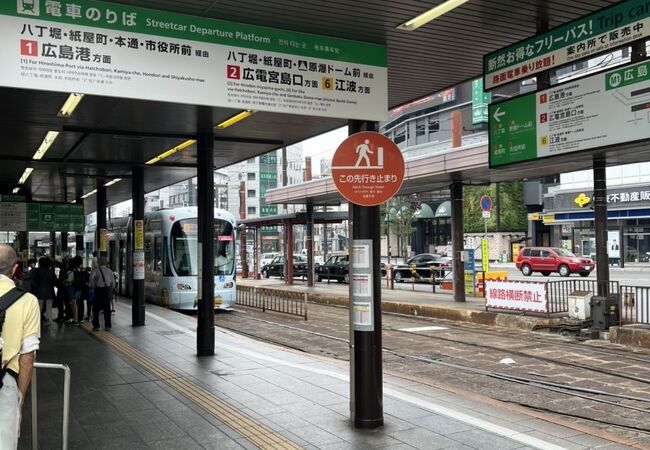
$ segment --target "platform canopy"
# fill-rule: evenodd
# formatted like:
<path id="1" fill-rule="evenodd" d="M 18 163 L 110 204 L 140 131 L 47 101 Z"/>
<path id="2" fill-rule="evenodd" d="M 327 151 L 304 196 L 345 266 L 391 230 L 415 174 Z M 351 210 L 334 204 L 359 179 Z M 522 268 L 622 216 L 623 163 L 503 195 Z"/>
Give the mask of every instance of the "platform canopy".
<path id="1" fill-rule="evenodd" d="M 350 1 L 292 0 L 190 0 L 130 0 L 97 3 L 101 15 L 131 8 L 149 8 L 165 12 L 274 28 L 384 46 L 386 51 L 387 81 L 386 108 L 392 108 L 482 75 L 482 56 L 535 34 L 539 23 L 556 26 L 614 3 L 607 0 L 585 0 L 570 2 L 555 0 L 471 0 L 445 15 L 414 31 L 402 31 L 398 26 L 441 2 L 414 0 L 389 1 L 365 0 Z M 119 92 L 85 96 L 70 118 L 56 115 L 72 90 L 58 92 L 4 85 L 0 85 L 0 132 L 3 137 L 0 147 L 0 194 L 11 194 L 27 167 L 35 169 L 19 193 L 28 193 L 36 201 L 71 201 L 93 190 L 99 178 L 107 180 L 124 179 L 108 188 L 108 203 L 113 204 L 131 198 L 129 178 L 132 166 L 140 166 L 165 151 L 194 138 L 197 132 L 231 117 L 242 109 L 208 105 L 198 106 L 191 102 L 119 98 Z M 322 117 L 301 114 L 259 111 L 235 126 L 215 130 L 215 168 L 221 168 L 345 125 L 350 117 Z M 145 190 L 150 191 L 195 176 L 196 147 L 191 145 L 145 169 Z M 17 47 L 19 40 L 23 56 L 30 52 L 28 31 L 40 45 L 37 26 L 30 30 L 3 26 L 0 30 L 1 41 Z M 41 160 L 33 160 L 34 155 L 49 131 L 60 132 Z M 49 13 L 53 4 L 61 4 L 63 11 L 74 2 L 92 9 L 93 1 L 48 2 Z M 75 38 L 65 35 L 62 42 L 50 42 L 58 46 L 64 42 L 75 48 Z M 35 4 L 45 11 L 45 0 L 23 2 L 25 8 Z M 95 210 L 95 200 L 91 197 L 86 200 L 86 212 Z M 96 12 L 86 10 L 85 20 L 94 20 Z M 18 48 L 0 53 L 17 55 Z M 30 78 L 30 71 L 26 69 L 21 76 Z M 4 2 L 14 8 L 16 2 Z M 121 15 L 115 20 L 127 20 Z"/>

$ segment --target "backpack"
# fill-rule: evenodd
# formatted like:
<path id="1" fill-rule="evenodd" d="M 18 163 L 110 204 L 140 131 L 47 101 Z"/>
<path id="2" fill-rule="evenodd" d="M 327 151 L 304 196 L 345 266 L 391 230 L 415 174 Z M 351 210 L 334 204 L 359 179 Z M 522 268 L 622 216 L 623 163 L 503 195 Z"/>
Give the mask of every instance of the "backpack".
<path id="1" fill-rule="evenodd" d="M 82 291 L 86 288 L 89 278 L 87 272 L 83 270 L 75 270 L 73 277 L 73 286 L 76 291 Z"/>
<path id="2" fill-rule="evenodd" d="M 5 320 L 6 314 L 7 309 L 23 296 L 23 294 L 26 292 L 21 289 L 17 288 L 13 288 L 0 297 L 0 337 L 1 335 Z M 3 379 L 7 369 L 9 362 L 0 368 L 0 389 L 3 385 Z M 0 349 L 0 361 L 2 361 L 2 349 Z"/>

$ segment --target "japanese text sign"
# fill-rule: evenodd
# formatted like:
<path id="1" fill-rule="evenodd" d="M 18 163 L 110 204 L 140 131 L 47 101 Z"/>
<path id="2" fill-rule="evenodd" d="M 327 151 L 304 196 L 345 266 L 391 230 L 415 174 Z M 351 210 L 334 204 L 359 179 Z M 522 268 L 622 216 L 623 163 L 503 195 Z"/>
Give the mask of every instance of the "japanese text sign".
<path id="1" fill-rule="evenodd" d="M 546 313 L 548 308 L 546 283 L 534 282 L 485 280 L 485 299 L 487 308 L 505 309 Z"/>
<path id="2" fill-rule="evenodd" d="M 532 160 L 540 158 L 630 142 L 650 139 L 650 128 L 648 124 L 650 109 L 650 60 L 563 84 L 546 90 L 490 105 L 489 144 L 490 167 Z"/>
<path id="3" fill-rule="evenodd" d="M 403 181 L 405 168 L 402 154 L 399 148 L 389 139 L 380 133 L 372 132 L 360 132 L 350 136 L 341 143 L 334 155 L 332 161 L 332 177 L 339 192 L 348 202 L 362 206 L 373 206 L 378 205 L 392 198 L 400 189 Z"/>
<path id="4" fill-rule="evenodd" d="M 489 89 L 521 79 L 530 78 L 535 74 L 598 54 L 650 36 L 650 3 L 646 0 L 626 0 L 571 22 L 484 56 L 484 76 L 485 88 Z"/>
<path id="5" fill-rule="evenodd" d="M 386 50 L 384 46 L 159 11 L 119 4 L 86 0 L 12 0 L 0 2 L 0 26 L 4 32 L 0 48 L 0 86 L 87 94 L 308 115 L 368 120 L 385 120 L 387 116 L 387 75 Z"/>

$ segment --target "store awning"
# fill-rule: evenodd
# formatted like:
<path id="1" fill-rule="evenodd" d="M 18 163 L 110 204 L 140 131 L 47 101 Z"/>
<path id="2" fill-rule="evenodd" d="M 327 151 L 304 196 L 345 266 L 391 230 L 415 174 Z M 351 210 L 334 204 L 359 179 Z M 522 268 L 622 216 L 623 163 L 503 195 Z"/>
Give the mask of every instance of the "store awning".
<path id="1" fill-rule="evenodd" d="M 437 208 L 434 216 L 437 218 L 444 218 L 451 217 L 451 202 L 449 201 L 444 201 Z"/>

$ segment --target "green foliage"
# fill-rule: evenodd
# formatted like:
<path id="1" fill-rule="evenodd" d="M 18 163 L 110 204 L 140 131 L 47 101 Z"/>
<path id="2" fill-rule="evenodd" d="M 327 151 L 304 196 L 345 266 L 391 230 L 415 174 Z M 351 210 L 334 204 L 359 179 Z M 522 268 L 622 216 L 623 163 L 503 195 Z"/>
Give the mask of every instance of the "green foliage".
<path id="1" fill-rule="evenodd" d="M 386 234 L 387 224 L 390 229 L 390 236 L 397 236 L 401 245 L 400 254 L 406 258 L 410 235 L 416 230 L 413 226 L 413 217 L 417 210 L 415 206 L 417 198 L 413 196 L 397 196 L 382 204 L 381 209 L 381 214 L 383 219 L 381 225 L 381 231 L 382 235 Z"/>
<path id="2" fill-rule="evenodd" d="M 501 222 L 500 231 L 524 231 L 527 227 L 527 215 L 525 207 L 523 203 L 523 187 L 522 182 L 517 181 L 499 183 L 499 194 Z M 490 219 L 488 219 L 488 231 L 496 231 L 496 224 L 497 210 L 496 203 L 497 199 L 496 190 L 497 184 L 492 184 L 488 186 L 464 186 L 463 193 L 464 231 L 471 233 L 478 233 L 484 231 L 484 221 L 479 203 L 481 196 L 486 194 L 492 197 L 494 205 Z"/>

